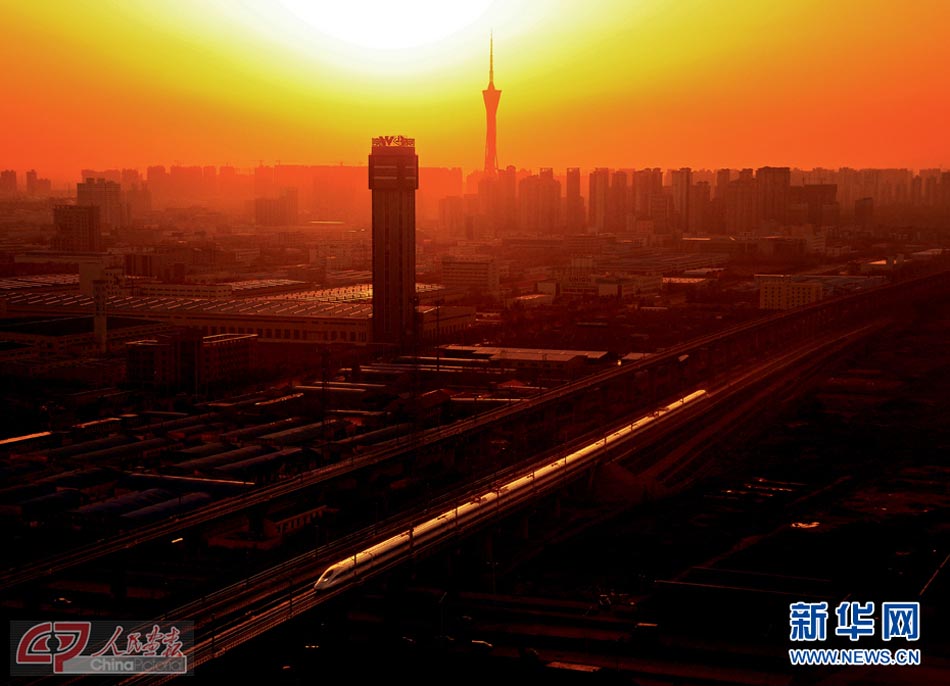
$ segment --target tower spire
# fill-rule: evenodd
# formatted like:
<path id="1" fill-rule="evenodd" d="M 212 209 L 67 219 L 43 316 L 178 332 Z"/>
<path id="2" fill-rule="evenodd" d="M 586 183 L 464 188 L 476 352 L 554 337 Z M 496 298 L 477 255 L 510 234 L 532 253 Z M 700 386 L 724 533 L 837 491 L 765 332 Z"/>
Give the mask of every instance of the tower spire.
<path id="1" fill-rule="evenodd" d="M 490 34 L 490 59 L 489 82 L 491 84 L 493 84 L 493 31 Z"/>
<path id="2" fill-rule="evenodd" d="M 496 115 L 498 104 L 500 99 L 501 91 L 495 88 L 493 81 L 493 32 L 490 36 L 490 58 L 489 81 L 487 88 L 482 91 L 486 110 L 486 139 L 484 173 L 490 176 L 494 176 L 497 170 L 496 135 Z"/>

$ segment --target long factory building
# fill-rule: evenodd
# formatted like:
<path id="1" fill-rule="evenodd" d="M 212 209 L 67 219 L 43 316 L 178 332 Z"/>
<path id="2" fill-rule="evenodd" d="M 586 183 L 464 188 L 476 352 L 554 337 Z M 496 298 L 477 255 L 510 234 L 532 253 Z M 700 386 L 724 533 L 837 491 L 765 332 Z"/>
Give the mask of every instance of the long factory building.
<path id="1" fill-rule="evenodd" d="M 211 299 L 131 296 L 111 296 L 106 301 L 106 312 L 111 316 L 133 317 L 200 329 L 205 335 L 230 334 L 256 334 L 262 342 L 310 341 L 320 343 L 341 343 L 366 344 L 372 340 L 372 305 L 364 302 L 326 300 L 310 293 L 297 298 L 221 298 Z M 91 297 L 74 293 L 21 292 L 8 294 L 0 303 L 0 316 L 18 316 L 91 314 L 95 306 Z M 431 338 L 453 333 L 474 323 L 474 308 L 453 306 L 438 307 L 422 305 L 416 309 L 422 321 L 422 338 Z"/>

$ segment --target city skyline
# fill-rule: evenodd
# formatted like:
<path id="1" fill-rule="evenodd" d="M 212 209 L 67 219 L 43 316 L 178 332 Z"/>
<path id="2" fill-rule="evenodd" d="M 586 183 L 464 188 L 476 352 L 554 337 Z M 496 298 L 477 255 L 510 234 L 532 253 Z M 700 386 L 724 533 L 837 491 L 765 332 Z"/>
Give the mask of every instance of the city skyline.
<path id="1" fill-rule="evenodd" d="M 81 6 L 7 6 L 1 11 L 12 32 L 1 52 L 13 68 L 3 75 L 5 89 L 16 94 L 0 143 L 5 168 L 42 170 L 56 180 L 73 179 L 78 168 L 180 163 L 252 166 L 259 160 L 297 164 L 358 163 L 366 133 L 391 128 L 414 131 L 426 144 L 431 165 L 482 168 L 484 125 L 478 94 L 484 83 L 484 40 L 493 31 L 505 69 L 506 105 L 498 127 L 498 164 L 525 167 L 754 167 L 779 164 L 797 167 L 946 167 L 950 146 L 942 125 L 950 111 L 939 66 L 948 50 L 938 35 L 950 11 L 943 3 L 915 2 L 908 8 L 880 3 L 837 2 L 815 23 L 816 2 L 765 7 L 739 2 L 714 8 L 695 3 L 601 3 L 586 16 L 569 3 L 473 3 L 455 16 L 422 16 L 423 4 L 406 4 L 403 19 L 421 45 L 366 47 L 380 23 L 394 18 L 368 13 L 360 26 L 345 16 L 329 28 L 309 24 L 299 2 L 272 6 L 246 1 L 222 6 L 162 6 L 128 3 L 117 9 Z M 927 56 L 906 65 L 907 53 Z M 212 23 L 221 30 L 209 38 L 206 27 Z"/>

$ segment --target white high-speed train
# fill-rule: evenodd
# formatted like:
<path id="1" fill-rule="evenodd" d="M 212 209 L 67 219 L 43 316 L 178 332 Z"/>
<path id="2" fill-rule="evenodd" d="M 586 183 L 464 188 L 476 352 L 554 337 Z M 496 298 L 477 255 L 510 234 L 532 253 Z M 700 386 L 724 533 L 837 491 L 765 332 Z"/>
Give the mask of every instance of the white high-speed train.
<path id="1" fill-rule="evenodd" d="M 698 390 L 652 412 L 602 438 L 590 443 L 551 463 L 524 474 L 519 477 L 370 547 L 356 553 L 329 566 L 314 584 L 314 591 L 324 592 L 349 580 L 364 576 L 393 562 L 409 550 L 429 544 L 441 537 L 449 535 L 454 529 L 485 517 L 495 509 L 504 509 L 535 493 L 537 489 L 572 472 L 583 469 L 613 444 L 694 402 L 706 398 L 706 390 Z"/>

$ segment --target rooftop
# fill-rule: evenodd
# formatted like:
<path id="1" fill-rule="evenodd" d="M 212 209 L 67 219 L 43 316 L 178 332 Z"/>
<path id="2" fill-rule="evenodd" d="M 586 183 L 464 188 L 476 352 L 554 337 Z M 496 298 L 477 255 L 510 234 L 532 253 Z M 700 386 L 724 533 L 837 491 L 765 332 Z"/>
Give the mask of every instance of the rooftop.
<path id="1" fill-rule="evenodd" d="M 608 355 L 608 351 L 563 350 L 536 348 L 520 348 L 481 346 L 447 345 L 441 348 L 447 354 L 455 353 L 461 357 L 481 357 L 499 361 L 506 360 L 530 360 L 550 362 L 566 362 L 581 357 L 590 362 L 594 362 L 602 360 Z"/>
<path id="2" fill-rule="evenodd" d="M 106 306 L 108 310 L 125 314 L 181 314 L 196 313 L 217 315 L 298 317 L 363 319 L 371 317 L 372 305 L 360 303 L 328 302 L 304 299 L 230 298 L 212 299 L 136 296 L 114 296 L 107 299 Z M 59 310 L 65 312 L 92 312 L 94 299 L 85 295 L 58 293 L 20 293 L 9 296 L 6 300 L 8 308 Z"/>
<path id="3" fill-rule="evenodd" d="M 0 337 L 5 333 L 47 336 L 63 336 L 87 333 L 92 334 L 94 327 L 93 315 L 70 317 L 24 317 L 4 319 L 0 320 Z M 148 326 L 155 326 L 155 321 L 113 316 L 108 316 L 107 321 L 107 330 L 113 331 L 118 329 Z"/>

